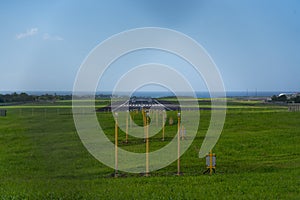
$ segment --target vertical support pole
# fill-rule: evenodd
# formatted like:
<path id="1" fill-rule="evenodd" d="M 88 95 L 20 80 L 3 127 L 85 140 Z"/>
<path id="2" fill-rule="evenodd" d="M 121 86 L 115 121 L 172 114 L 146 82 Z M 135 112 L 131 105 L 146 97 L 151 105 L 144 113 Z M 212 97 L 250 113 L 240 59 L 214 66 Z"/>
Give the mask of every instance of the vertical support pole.
<path id="1" fill-rule="evenodd" d="M 118 118 L 118 113 L 115 113 L 115 177 L 119 176 L 118 175 L 118 121 L 117 116 Z"/>
<path id="2" fill-rule="evenodd" d="M 159 114 L 158 116 L 158 110 L 156 110 L 156 127 L 158 127 L 158 118 Z"/>
<path id="3" fill-rule="evenodd" d="M 178 156 L 177 163 L 177 174 L 179 177 L 180 173 L 180 114 L 178 111 L 178 120 L 177 135 L 177 148 L 178 146 L 177 151 L 178 149 L 177 155 L 178 153 L 177 158 Z"/>
<path id="4" fill-rule="evenodd" d="M 129 112 L 129 117 L 130 129 L 132 129 L 132 118 L 133 117 L 134 119 L 134 113 L 133 115 L 131 118 L 131 114 Z"/>
<path id="5" fill-rule="evenodd" d="M 165 131 L 165 112 L 162 112 L 162 141 L 164 141 Z"/>
<path id="6" fill-rule="evenodd" d="M 126 120 L 126 141 L 124 142 L 128 143 L 128 118 L 130 115 L 129 116 L 129 112 L 127 109 Z"/>
<path id="7" fill-rule="evenodd" d="M 213 170 L 213 166 L 212 163 L 213 165 L 212 161 L 213 157 L 212 150 L 210 150 L 209 155 L 209 162 L 210 160 L 209 167 L 210 175 L 212 175 Z"/>
<path id="8" fill-rule="evenodd" d="M 147 139 L 146 133 L 147 135 L 146 131 L 147 133 L 147 115 L 146 117 L 147 114 L 145 109 L 143 107 L 142 112 L 143 118 L 144 132 L 144 142 L 146 142 L 146 137 Z"/>
<path id="9" fill-rule="evenodd" d="M 147 113 L 146 118 L 146 176 L 149 176 L 149 113 Z"/>

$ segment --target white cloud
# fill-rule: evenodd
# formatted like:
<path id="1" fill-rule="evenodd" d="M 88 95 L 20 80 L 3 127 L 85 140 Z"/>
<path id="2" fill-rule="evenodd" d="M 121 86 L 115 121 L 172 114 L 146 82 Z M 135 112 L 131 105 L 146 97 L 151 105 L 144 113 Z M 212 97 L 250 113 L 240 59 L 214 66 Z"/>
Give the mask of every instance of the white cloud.
<path id="1" fill-rule="evenodd" d="M 60 41 L 64 40 L 62 37 L 55 35 L 54 36 L 47 33 L 46 32 L 43 36 L 43 39 L 46 40 L 51 40 Z"/>
<path id="2" fill-rule="evenodd" d="M 32 29 L 27 29 L 27 31 L 22 33 L 17 34 L 16 37 L 17 40 L 22 39 L 28 37 L 34 36 L 34 35 L 38 34 L 38 28 L 30 28 Z M 56 35 L 52 35 L 48 33 L 44 33 L 42 39 L 45 40 L 60 41 L 65 40 L 60 36 Z"/>
<path id="3" fill-rule="evenodd" d="M 16 39 L 19 39 L 17 40 L 24 38 L 32 36 L 37 34 L 38 32 L 38 28 L 30 28 L 32 29 L 28 29 L 26 32 L 20 33 L 16 35 Z"/>

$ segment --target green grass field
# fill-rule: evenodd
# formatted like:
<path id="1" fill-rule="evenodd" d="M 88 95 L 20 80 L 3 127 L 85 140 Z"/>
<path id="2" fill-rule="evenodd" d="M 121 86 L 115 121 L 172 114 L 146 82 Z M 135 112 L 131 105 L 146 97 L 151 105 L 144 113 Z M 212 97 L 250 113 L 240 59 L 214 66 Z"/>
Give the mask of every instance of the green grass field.
<path id="1" fill-rule="evenodd" d="M 7 199 L 300 199 L 300 112 L 288 112 L 286 107 L 267 105 L 257 102 L 240 102 L 230 101 L 228 108 L 226 120 L 222 134 L 213 151 L 217 154 L 217 173 L 211 176 L 201 174 L 206 170 L 205 159 L 198 159 L 198 152 L 209 123 L 210 111 L 201 111 L 201 118 L 199 130 L 196 138 L 190 148 L 181 158 L 181 167 L 184 176 L 176 176 L 177 161 L 167 167 L 151 173 L 151 177 L 146 177 L 135 174 L 122 173 L 124 177 L 114 178 L 110 175 L 115 171 L 107 167 L 90 155 L 82 144 L 76 132 L 69 102 L 57 102 L 53 104 L 32 104 L 19 106 L 5 107 L 8 111 L 7 117 L 0 117 L 0 199 Z M 158 148 L 166 144 L 175 134 L 177 120 L 173 126 L 166 125 L 166 141 L 160 141 L 161 133 L 157 134 L 150 142 L 152 149 Z M 139 152 L 145 148 L 145 143 L 131 137 L 128 145 L 121 142 L 125 140 L 125 135 L 121 131 L 119 140 L 122 148 Z M 106 134 L 113 140 L 114 124 L 110 113 L 97 113 L 98 116 L 105 119 L 100 122 Z M 176 120 L 176 113 L 169 111 L 168 116 L 173 115 Z M 108 102 L 99 101 L 99 108 Z"/>

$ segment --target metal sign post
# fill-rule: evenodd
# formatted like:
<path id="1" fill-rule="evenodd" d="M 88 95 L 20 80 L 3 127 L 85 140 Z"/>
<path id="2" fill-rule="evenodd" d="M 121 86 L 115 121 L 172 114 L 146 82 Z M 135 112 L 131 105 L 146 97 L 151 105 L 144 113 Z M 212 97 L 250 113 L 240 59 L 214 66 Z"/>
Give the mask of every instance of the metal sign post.
<path id="1" fill-rule="evenodd" d="M 5 110 L 1 109 L 0 112 L 0 116 L 4 116 L 4 118 L 7 114 L 7 110 Z"/>
<path id="2" fill-rule="evenodd" d="M 211 150 L 207 156 L 206 154 L 206 165 L 207 169 L 203 174 L 209 173 L 211 176 L 213 172 L 214 173 L 215 173 L 216 165 L 216 156 Z"/>

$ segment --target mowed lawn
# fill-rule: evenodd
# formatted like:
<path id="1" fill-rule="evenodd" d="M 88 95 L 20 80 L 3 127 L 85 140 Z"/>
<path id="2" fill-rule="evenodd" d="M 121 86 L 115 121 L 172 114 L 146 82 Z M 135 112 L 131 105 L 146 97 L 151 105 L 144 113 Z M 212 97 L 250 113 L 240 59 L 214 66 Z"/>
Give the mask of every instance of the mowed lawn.
<path id="1" fill-rule="evenodd" d="M 151 173 L 150 177 L 146 177 L 135 174 L 122 173 L 122 177 L 116 178 L 112 177 L 114 170 L 107 167 L 90 155 L 81 142 L 76 132 L 70 107 L 66 104 L 51 104 L 7 107 L 7 117 L 0 117 L 0 199 L 300 199 L 300 112 L 287 112 L 287 108 L 256 103 L 235 103 L 231 100 L 222 134 L 213 152 L 217 154 L 217 173 L 211 176 L 201 174 L 206 170 L 205 159 L 198 159 L 198 152 L 207 129 L 210 118 L 210 111 L 201 111 L 201 120 L 197 137 L 189 149 L 181 158 L 183 176 L 176 176 L 177 161 L 167 167 Z M 166 125 L 166 141 L 160 141 L 161 132 L 150 139 L 150 147 L 157 148 L 166 145 L 176 132 L 176 112 L 169 112 L 168 116 L 174 117 L 174 126 Z M 119 141 L 122 148 L 134 151 L 144 151 L 145 145 L 142 140 L 129 137 L 129 143 L 124 145 L 125 134 L 121 131 Z M 104 119 L 100 122 L 106 134 L 113 140 L 114 130 L 114 124 L 110 113 L 98 113 L 99 118 Z"/>

